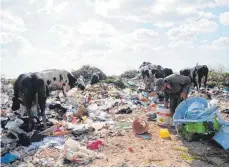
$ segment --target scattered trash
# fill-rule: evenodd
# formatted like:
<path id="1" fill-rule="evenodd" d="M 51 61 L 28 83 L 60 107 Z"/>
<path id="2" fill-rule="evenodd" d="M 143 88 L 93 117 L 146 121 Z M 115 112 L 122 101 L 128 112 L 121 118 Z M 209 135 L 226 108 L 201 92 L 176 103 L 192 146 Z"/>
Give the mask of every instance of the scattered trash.
<path id="1" fill-rule="evenodd" d="M 224 113 L 229 114 L 229 109 L 225 109 L 220 112 Z"/>
<path id="2" fill-rule="evenodd" d="M 146 114 L 148 118 L 148 121 L 156 121 L 157 119 L 157 114 L 152 112 L 148 112 L 150 113 Z"/>
<path id="3" fill-rule="evenodd" d="M 130 129 L 133 129 L 134 135 L 141 140 L 155 140 L 149 132 L 149 125 L 154 126 L 156 123 L 146 121 L 155 121 L 162 126 L 168 126 L 173 120 L 176 127 L 187 140 L 199 139 L 199 135 L 209 134 L 219 144 L 225 149 L 228 149 L 228 131 L 225 122 L 219 118 L 217 106 L 221 104 L 217 96 L 219 95 L 224 96 L 229 93 L 227 89 L 221 90 L 214 88 L 207 91 L 202 90 L 198 92 L 191 93 L 189 96 L 209 94 L 212 99 L 209 104 L 205 98 L 200 99 L 195 97 L 184 101 L 178 106 L 172 120 L 170 116 L 170 111 L 162 106 L 164 95 L 158 95 L 154 92 L 146 92 L 141 77 L 136 76 L 128 79 L 116 77 L 107 77 L 103 74 L 98 73 L 100 82 L 92 85 L 88 84 L 95 69 L 88 67 L 83 67 L 80 71 L 76 72 L 74 76 L 81 75 L 81 79 L 87 83 L 85 90 L 74 88 L 69 91 L 66 98 L 60 95 L 60 99 L 56 99 L 55 94 L 51 92 L 46 103 L 46 116 L 48 128 L 44 130 L 42 119 L 37 117 L 32 117 L 32 128 L 28 131 L 28 116 L 24 111 L 23 106 L 18 110 L 13 112 L 10 108 L 12 104 L 13 89 L 5 87 L 1 99 L 2 104 L 1 109 L 1 163 L 10 166 L 33 166 L 59 167 L 66 163 L 69 166 L 77 166 L 86 165 L 96 159 L 105 158 L 101 151 L 105 145 L 102 137 L 106 139 L 110 136 L 126 136 Z M 166 138 L 171 137 L 171 141 L 178 141 L 177 135 L 170 135 L 167 129 L 160 129 L 160 138 Z M 226 104 L 221 113 L 229 114 Z M 134 151 L 133 146 L 128 148 L 130 152 Z M 35 107 L 35 114 L 39 112 Z M 154 128 L 159 129 L 155 126 Z"/>
<path id="4" fill-rule="evenodd" d="M 170 136 L 170 134 L 168 130 L 168 129 L 160 129 L 160 137 L 164 139 L 167 138 L 171 137 Z"/>
<path id="5" fill-rule="evenodd" d="M 104 145 L 102 141 L 101 140 L 98 140 L 89 142 L 88 141 L 87 148 L 91 150 L 95 150 L 99 149 Z"/>
<path id="6" fill-rule="evenodd" d="M 213 99 L 209 101 L 209 106 L 211 107 L 218 106 L 219 102 L 217 99 Z"/>
<path id="7" fill-rule="evenodd" d="M 105 157 L 102 154 L 98 153 L 95 152 L 90 150 L 85 147 L 81 146 L 78 142 L 73 140 L 69 138 L 70 139 L 67 139 L 65 143 L 64 152 L 66 159 L 67 159 L 74 162 L 81 163 L 86 163 L 97 158 L 99 159 Z"/>
<path id="8" fill-rule="evenodd" d="M 169 126 L 171 122 L 171 116 L 170 109 L 165 108 L 161 105 L 158 105 L 157 108 L 156 112 L 157 114 L 157 121 L 158 125 L 165 126 Z"/>
<path id="9" fill-rule="evenodd" d="M 148 131 L 149 127 L 148 123 L 146 123 L 148 122 L 142 119 L 138 119 L 140 118 L 136 119 L 133 123 L 132 127 L 134 132 L 136 133 L 134 134 L 142 134 Z"/>
<path id="10" fill-rule="evenodd" d="M 228 144 L 229 140 L 229 124 L 227 125 L 221 126 L 221 127 L 214 137 L 213 138 L 216 142 L 222 146 L 225 150 L 228 150 L 229 148 L 229 142 Z"/>
<path id="11" fill-rule="evenodd" d="M 129 106 L 128 108 L 126 108 L 119 110 L 117 114 L 127 114 L 132 113 L 132 111 Z"/>
<path id="12" fill-rule="evenodd" d="M 8 164 L 14 161 L 18 158 L 18 156 L 13 154 L 8 153 L 2 157 L 1 158 L 1 163 Z"/>
<path id="13" fill-rule="evenodd" d="M 133 152 L 133 148 L 131 147 L 130 147 L 127 149 L 131 152 Z"/>
<path id="14" fill-rule="evenodd" d="M 136 134 L 135 136 L 139 138 L 150 140 L 152 140 L 152 135 L 149 133 L 145 133 L 141 134 Z"/>

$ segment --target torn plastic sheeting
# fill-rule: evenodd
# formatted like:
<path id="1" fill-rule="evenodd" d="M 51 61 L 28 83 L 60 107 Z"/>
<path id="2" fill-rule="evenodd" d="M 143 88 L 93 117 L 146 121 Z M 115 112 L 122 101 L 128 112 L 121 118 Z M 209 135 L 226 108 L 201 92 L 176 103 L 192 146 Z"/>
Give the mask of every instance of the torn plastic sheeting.
<path id="1" fill-rule="evenodd" d="M 58 137 L 53 137 L 47 136 L 49 137 L 45 137 L 43 140 L 43 143 L 47 143 L 51 141 L 53 141 L 54 143 L 54 141 L 59 143 L 63 145 L 65 141 L 65 138 L 63 136 L 61 137 L 62 136 Z"/>
<path id="2" fill-rule="evenodd" d="M 94 112 L 98 110 L 99 108 L 97 104 L 92 104 L 88 106 L 88 110 Z"/>
<path id="3" fill-rule="evenodd" d="M 43 141 L 39 142 L 33 142 L 30 146 L 25 149 L 25 152 L 27 152 L 38 149 L 42 146 L 44 145 Z"/>
<path id="4" fill-rule="evenodd" d="M 221 126 L 220 130 L 217 132 L 213 138 L 216 142 L 222 146 L 225 150 L 228 150 L 229 148 L 229 122 L 228 125 L 225 125 Z"/>
<path id="5" fill-rule="evenodd" d="M 18 119 L 16 119 L 13 121 L 7 121 L 9 122 L 5 125 L 5 129 L 6 128 L 10 130 L 14 130 L 20 127 L 24 122 L 23 120 L 16 118 Z"/>
<path id="6" fill-rule="evenodd" d="M 72 129 L 74 131 L 75 130 L 79 130 L 84 128 L 88 128 L 90 126 L 87 124 L 80 124 L 78 125 L 67 122 L 65 122 L 65 126 L 66 125 L 68 129 Z"/>
<path id="7" fill-rule="evenodd" d="M 70 138 L 68 139 L 67 139 L 65 143 L 64 152 L 66 159 L 67 159 L 74 162 L 87 162 L 91 160 L 97 159 L 104 158 L 104 155 L 90 150 L 85 147 L 80 145 L 79 142 L 75 141 Z"/>

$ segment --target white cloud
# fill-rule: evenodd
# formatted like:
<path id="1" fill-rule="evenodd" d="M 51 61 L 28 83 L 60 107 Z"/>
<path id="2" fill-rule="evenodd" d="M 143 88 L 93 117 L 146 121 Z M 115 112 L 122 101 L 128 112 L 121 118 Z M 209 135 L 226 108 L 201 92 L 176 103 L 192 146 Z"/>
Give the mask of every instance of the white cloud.
<path id="1" fill-rule="evenodd" d="M 2 67 L 3 73 L 10 77 L 15 77 L 22 73 L 52 68 L 65 69 L 69 70 L 76 69 L 85 64 L 90 64 L 102 69 L 109 75 L 114 74 L 118 74 L 129 68 L 138 68 L 142 61 L 147 61 L 167 67 L 172 68 L 177 72 L 181 68 L 194 65 L 198 61 L 199 63 L 208 64 L 220 63 L 227 67 L 228 57 L 228 34 L 224 33 L 224 37 L 215 38 L 222 34 L 215 21 L 218 16 L 214 15 L 214 9 L 218 4 L 211 0 L 194 0 L 190 1 L 184 0 L 173 0 L 169 1 L 163 0 L 148 1 L 130 0 L 87 0 L 77 1 L 67 0 L 63 1 L 59 0 L 45 0 L 37 1 L 31 0 L 27 3 L 23 1 L 8 1 L 4 0 L 2 4 L 3 8 L 1 16 L 5 18 L 1 23 L 5 26 L 2 29 L 0 42 L 3 47 L 1 51 L 3 65 Z M 211 7 L 212 13 L 204 9 Z M 28 66 L 24 62 L 29 62 Z M 15 65 L 13 69 L 10 65 Z M 211 39 L 217 39 L 213 41 Z"/>
<path id="2" fill-rule="evenodd" d="M 215 0 L 217 6 L 229 6 L 229 1 L 227 0 Z"/>
<path id="3" fill-rule="evenodd" d="M 14 32 L 25 32 L 27 30 L 24 22 L 23 19 L 15 15 L 14 15 L 9 11 L 5 10 L 1 10 L 0 12 L 1 22 L 1 31 Z"/>
<path id="4" fill-rule="evenodd" d="M 229 12 L 223 12 L 225 13 L 221 13 L 219 19 L 221 23 L 221 24 L 225 25 L 229 25 Z"/>
<path id="5" fill-rule="evenodd" d="M 167 33 L 170 39 L 173 39 L 178 40 L 176 39 L 183 40 L 191 40 L 195 39 L 198 34 L 201 33 L 205 34 L 206 33 L 210 33 L 215 32 L 218 28 L 218 26 L 216 22 L 205 19 L 201 19 L 201 20 L 191 22 L 191 23 L 186 24 L 182 25 L 179 27 L 175 28 L 171 28 Z"/>
<path id="6" fill-rule="evenodd" d="M 222 48 L 229 49 L 229 37 L 220 37 L 220 38 L 214 41 L 213 40 L 213 45 L 218 46 L 216 47 Z"/>
<path id="7" fill-rule="evenodd" d="M 53 12 L 62 12 L 66 6 L 70 3 L 66 2 L 64 2 L 57 4 L 53 4 L 58 1 L 50 0 L 45 0 L 44 2 L 44 6 L 36 11 L 39 13 L 44 12 L 47 14 L 51 14 Z M 32 3 L 34 3 L 33 1 Z"/>

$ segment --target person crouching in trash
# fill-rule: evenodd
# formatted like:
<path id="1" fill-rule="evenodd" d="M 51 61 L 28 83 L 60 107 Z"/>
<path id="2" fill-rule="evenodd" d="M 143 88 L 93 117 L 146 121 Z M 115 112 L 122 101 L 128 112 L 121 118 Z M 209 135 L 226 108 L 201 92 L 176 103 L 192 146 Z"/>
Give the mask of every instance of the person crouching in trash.
<path id="1" fill-rule="evenodd" d="M 160 78 L 156 80 L 155 85 L 155 91 L 160 94 L 161 91 L 164 92 L 165 99 L 164 106 L 166 108 L 168 108 L 168 102 L 170 102 L 170 110 L 172 117 L 175 112 L 176 107 L 178 106 L 180 102 L 187 98 L 188 93 L 191 86 L 191 80 L 189 77 L 176 74 L 172 74 L 163 79 L 164 78 Z"/>

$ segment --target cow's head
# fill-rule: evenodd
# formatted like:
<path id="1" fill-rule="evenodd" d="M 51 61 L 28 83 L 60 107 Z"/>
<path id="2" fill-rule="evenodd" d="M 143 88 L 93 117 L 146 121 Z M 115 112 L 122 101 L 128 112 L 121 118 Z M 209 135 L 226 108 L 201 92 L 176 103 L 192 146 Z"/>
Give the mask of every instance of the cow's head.
<path id="1" fill-rule="evenodd" d="M 21 99 L 14 97 L 13 96 L 12 102 L 13 100 L 12 109 L 14 111 L 21 109 L 20 108 L 20 104 L 22 104 L 23 103 Z"/>
<path id="2" fill-rule="evenodd" d="M 85 89 L 85 85 L 83 77 L 79 77 L 76 81 L 75 86 L 80 89 L 83 90 Z"/>
<path id="3" fill-rule="evenodd" d="M 69 84 L 70 88 L 71 89 L 76 85 L 77 81 L 77 79 L 70 73 L 68 73 L 67 76 L 69 80 L 68 86 Z"/>

